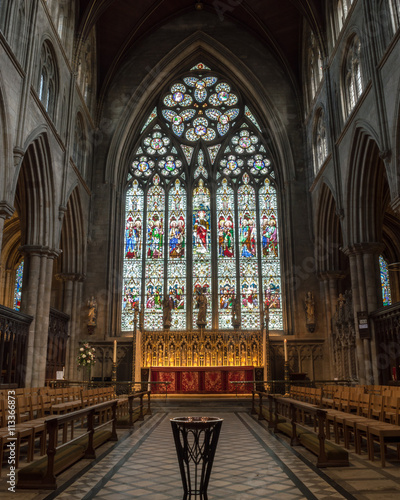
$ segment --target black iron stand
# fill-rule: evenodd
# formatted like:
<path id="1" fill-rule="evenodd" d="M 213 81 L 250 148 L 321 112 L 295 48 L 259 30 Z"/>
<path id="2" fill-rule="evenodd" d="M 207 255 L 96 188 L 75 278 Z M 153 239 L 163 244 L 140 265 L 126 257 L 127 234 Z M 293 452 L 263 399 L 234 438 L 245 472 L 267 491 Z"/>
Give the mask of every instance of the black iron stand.
<path id="1" fill-rule="evenodd" d="M 215 417 L 178 417 L 170 420 L 172 427 L 184 491 L 183 500 L 207 500 L 207 489 L 222 423 L 223 419 Z"/>

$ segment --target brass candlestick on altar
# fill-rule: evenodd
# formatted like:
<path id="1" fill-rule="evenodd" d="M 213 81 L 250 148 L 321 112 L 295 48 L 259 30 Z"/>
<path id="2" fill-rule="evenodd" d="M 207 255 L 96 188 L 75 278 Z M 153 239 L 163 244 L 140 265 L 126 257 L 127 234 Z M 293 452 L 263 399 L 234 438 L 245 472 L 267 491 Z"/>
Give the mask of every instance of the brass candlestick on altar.
<path id="1" fill-rule="evenodd" d="M 289 367 L 289 363 L 287 360 L 284 364 L 284 372 L 285 388 L 285 392 L 284 397 L 290 397 L 290 386 Z"/>
<path id="2" fill-rule="evenodd" d="M 290 397 L 290 386 L 289 367 L 288 356 L 287 339 L 284 339 L 284 361 L 285 359 L 284 366 L 284 374 L 285 388 L 285 392 L 284 397 Z"/>
<path id="3" fill-rule="evenodd" d="M 117 376 L 117 340 L 114 340 L 113 353 L 112 373 L 112 374 L 111 378 L 112 382 L 116 382 Z"/>

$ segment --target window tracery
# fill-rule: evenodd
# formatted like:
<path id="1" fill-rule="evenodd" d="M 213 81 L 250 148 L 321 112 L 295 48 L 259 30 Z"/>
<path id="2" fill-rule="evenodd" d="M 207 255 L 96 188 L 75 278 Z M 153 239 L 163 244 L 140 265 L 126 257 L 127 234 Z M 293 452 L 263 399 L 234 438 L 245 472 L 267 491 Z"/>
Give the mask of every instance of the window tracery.
<path id="1" fill-rule="evenodd" d="M 55 114 L 57 91 L 57 72 L 52 50 L 47 40 L 42 46 L 40 60 L 40 72 L 38 88 L 38 95 L 48 114 L 53 118 Z"/>
<path id="2" fill-rule="evenodd" d="M 232 329 L 232 300 L 239 299 L 242 312 L 242 329 L 260 328 L 262 306 L 274 308 L 272 329 L 282 330 L 277 200 L 275 185 L 275 174 L 270 154 L 263 141 L 257 119 L 244 103 L 240 94 L 228 80 L 200 63 L 166 88 L 144 122 L 139 140 L 133 151 L 128 177 L 129 185 L 126 199 L 122 315 L 122 330 L 132 330 L 135 304 L 143 307 L 145 330 L 163 330 L 162 301 L 167 297 L 173 307 L 171 330 L 197 329 L 197 297 L 203 293 L 207 298 L 207 328 Z"/>
<path id="3" fill-rule="evenodd" d="M 400 26 L 400 0 L 389 0 L 389 5 L 390 11 L 393 30 L 394 34 L 397 31 Z"/>
<path id="4" fill-rule="evenodd" d="M 354 35 L 351 41 L 348 50 L 345 63 L 345 74 L 344 79 L 345 95 L 347 111 L 348 116 L 355 106 L 363 91 L 363 86 L 361 62 L 361 44 L 357 35 Z"/>
<path id="5" fill-rule="evenodd" d="M 316 172 L 320 169 L 328 155 L 327 136 L 325 120 L 323 110 L 318 110 L 315 128 L 314 145 L 314 163 Z"/>

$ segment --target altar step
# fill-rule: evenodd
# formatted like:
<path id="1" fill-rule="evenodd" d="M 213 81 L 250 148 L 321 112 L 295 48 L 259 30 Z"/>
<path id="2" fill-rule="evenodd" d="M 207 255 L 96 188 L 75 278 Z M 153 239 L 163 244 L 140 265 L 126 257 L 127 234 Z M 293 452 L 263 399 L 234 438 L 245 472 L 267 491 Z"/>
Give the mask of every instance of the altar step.
<path id="1" fill-rule="evenodd" d="M 151 404 L 153 412 L 178 411 L 189 409 L 192 415 L 195 407 L 199 412 L 222 411 L 230 412 L 243 411 L 250 411 L 252 403 L 251 397 L 245 397 L 241 396 L 236 398 L 231 396 L 221 397 L 213 397 L 198 395 L 190 395 L 192 396 L 177 397 L 169 396 L 165 398 L 158 397 L 151 400 Z"/>

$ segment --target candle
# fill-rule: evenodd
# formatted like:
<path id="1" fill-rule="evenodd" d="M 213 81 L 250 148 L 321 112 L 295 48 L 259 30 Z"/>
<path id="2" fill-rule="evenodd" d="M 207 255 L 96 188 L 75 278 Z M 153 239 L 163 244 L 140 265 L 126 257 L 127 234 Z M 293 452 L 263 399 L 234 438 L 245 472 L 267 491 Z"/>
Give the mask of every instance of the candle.
<path id="1" fill-rule="evenodd" d="M 284 354 L 285 362 L 289 361 L 288 360 L 287 344 L 287 339 L 284 339 Z"/>
<path id="2" fill-rule="evenodd" d="M 113 363 L 116 363 L 117 359 L 117 340 L 114 340 L 113 358 Z"/>

